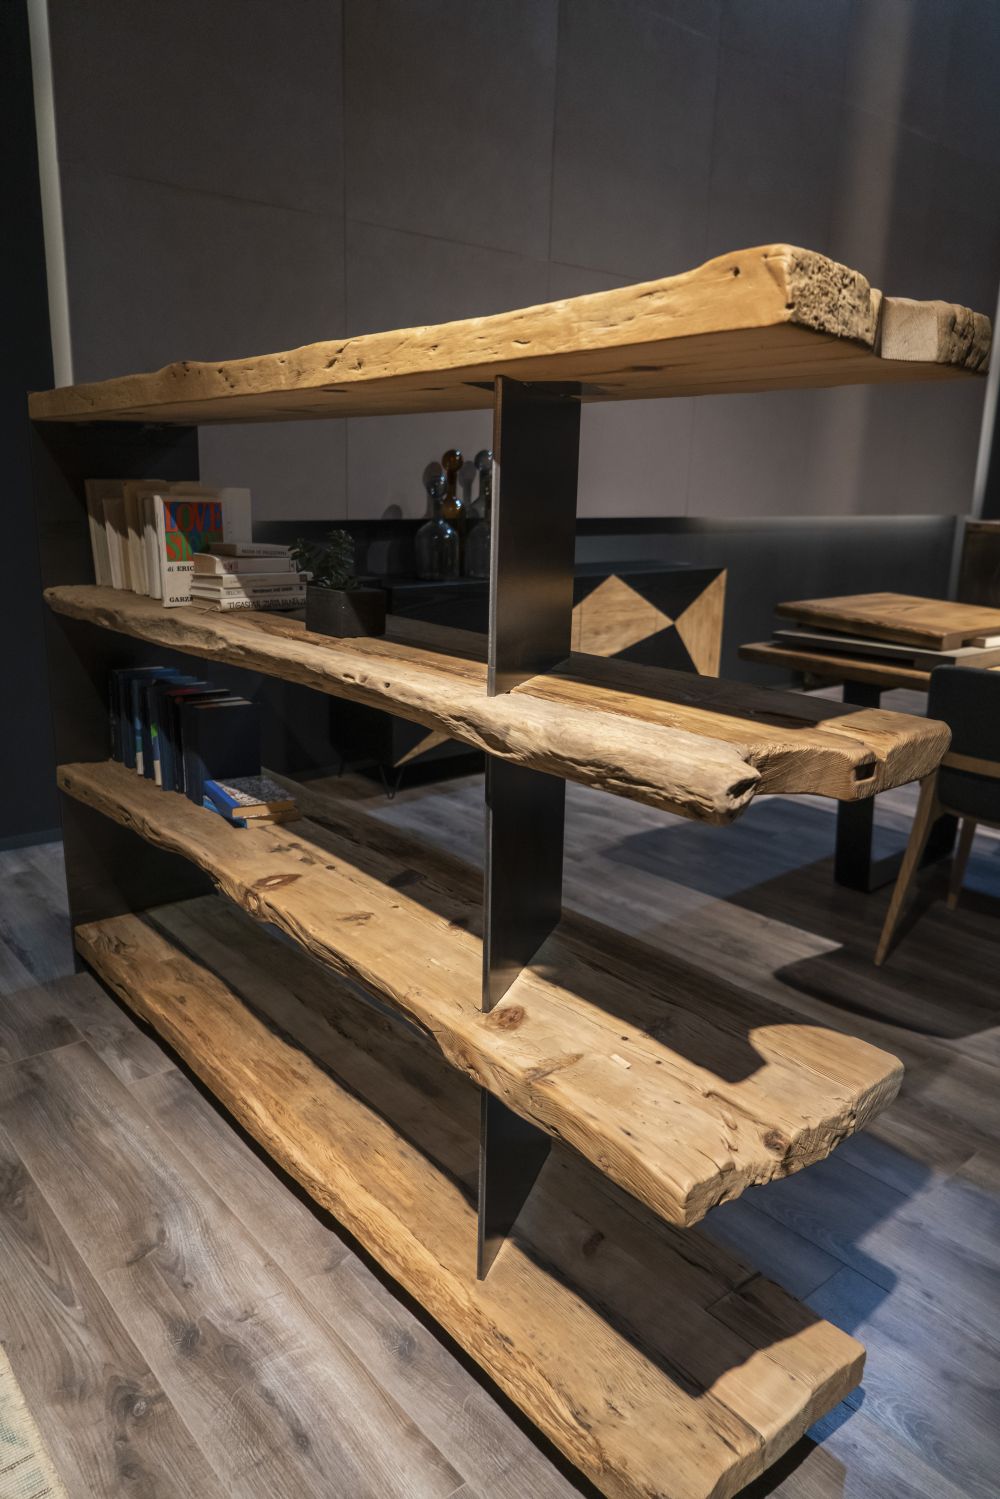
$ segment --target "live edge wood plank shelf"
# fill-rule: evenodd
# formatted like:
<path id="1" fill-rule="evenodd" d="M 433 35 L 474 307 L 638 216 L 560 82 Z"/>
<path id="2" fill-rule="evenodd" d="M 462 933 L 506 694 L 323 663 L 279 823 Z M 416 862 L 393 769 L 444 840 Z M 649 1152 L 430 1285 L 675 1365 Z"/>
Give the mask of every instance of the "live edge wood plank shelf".
<path id="1" fill-rule="evenodd" d="M 571 653 L 572 573 L 580 403 L 588 401 L 867 382 L 974 378 L 988 363 L 990 321 L 963 308 L 883 296 L 858 273 L 804 249 L 774 245 L 726 255 L 680 277 L 497 316 L 326 343 L 256 359 L 192 365 L 31 396 L 35 479 L 71 911 L 78 951 L 113 992 L 159 1030 L 239 1120 L 416 1297 L 604 1493 L 625 1499 L 727 1499 L 763 1470 L 860 1379 L 864 1350 L 703 1240 L 689 1225 L 744 1189 L 815 1163 L 892 1099 L 902 1072 L 895 1059 L 851 1037 L 800 1024 L 760 999 L 560 911 L 564 783 L 569 778 L 709 822 L 727 824 L 760 792 L 813 792 L 852 802 L 931 772 L 948 747 L 945 726 Z M 490 632 L 486 638 L 392 622 L 385 640 L 327 641 L 282 618 L 215 616 L 93 587 L 82 480 L 99 475 L 193 477 L 197 465 L 196 424 L 462 409 L 493 404 L 495 462 Z M 485 881 L 304 786 L 296 789 L 308 818 L 292 827 L 238 830 L 106 761 L 106 677 L 110 665 L 147 664 L 172 653 L 209 660 L 251 689 L 254 672 L 386 709 L 487 751 Z"/>

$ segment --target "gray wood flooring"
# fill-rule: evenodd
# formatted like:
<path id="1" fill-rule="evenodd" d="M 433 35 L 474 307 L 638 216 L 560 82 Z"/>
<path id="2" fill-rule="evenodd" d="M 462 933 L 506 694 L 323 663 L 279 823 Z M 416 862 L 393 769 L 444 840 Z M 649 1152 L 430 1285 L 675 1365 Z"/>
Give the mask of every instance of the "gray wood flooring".
<path id="1" fill-rule="evenodd" d="M 251 1149 L 177 1068 L 86 976 L 72 974 L 58 844 L 0 854 L 0 1335 L 72 1497 L 424 1496 L 457 1499 L 565 1499 L 581 1490 L 475 1375 Z M 745 1496 L 749 1499 L 998 1499 L 1000 1472 L 1000 837 L 977 838 L 959 910 L 944 909 L 945 870 L 923 875 L 916 918 L 882 971 L 870 963 L 888 892 L 866 897 L 831 884 L 832 803 L 774 797 L 727 831 L 698 827 L 595 792 L 570 789 L 566 902 L 775 997 L 805 1020 L 848 1028 L 898 1053 L 908 1065 L 902 1098 L 865 1134 L 845 1144 L 830 1161 L 715 1211 L 707 1230 L 868 1345 L 865 1384 Z M 480 844 L 482 780 L 472 777 L 383 799 L 358 779 L 341 784 L 377 815 L 473 858 Z M 914 798 L 908 789 L 879 799 L 880 837 L 904 839 Z"/>

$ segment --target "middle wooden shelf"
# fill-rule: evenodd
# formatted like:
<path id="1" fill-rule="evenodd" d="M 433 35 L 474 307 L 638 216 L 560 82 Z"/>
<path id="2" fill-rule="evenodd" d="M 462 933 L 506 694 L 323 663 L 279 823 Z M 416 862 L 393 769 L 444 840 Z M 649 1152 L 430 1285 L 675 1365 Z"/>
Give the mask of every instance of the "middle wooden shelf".
<path id="1" fill-rule="evenodd" d="M 781 1177 L 822 1159 L 895 1097 L 903 1070 L 897 1059 L 856 1038 L 796 1021 L 777 1006 L 607 929 L 567 916 L 500 1003 L 488 1014 L 479 1009 L 482 957 L 479 874 L 381 829 L 376 822 L 299 788 L 303 808 L 317 814 L 292 824 L 234 828 L 219 817 L 111 762 L 61 766 L 57 777 L 64 792 L 151 842 L 192 860 L 237 905 L 280 929 L 315 956 L 400 1012 L 430 1037 L 444 1059 L 553 1136 L 565 1141 L 669 1223 L 687 1227 L 749 1186 Z"/>
<path id="2" fill-rule="evenodd" d="M 192 607 L 171 608 L 127 591 L 77 585 L 49 588 L 45 596 L 54 612 L 180 652 L 266 674 L 389 711 L 507 760 L 713 824 L 731 822 L 759 793 L 811 793 L 853 802 L 924 776 L 936 768 L 950 741 L 948 726 L 931 720 L 596 656 L 573 654 L 551 672 L 531 677 L 507 694 L 486 695 L 485 636 L 391 618 L 386 638 L 337 640 L 308 632 L 300 621 L 260 613 L 223 614 Z"/>

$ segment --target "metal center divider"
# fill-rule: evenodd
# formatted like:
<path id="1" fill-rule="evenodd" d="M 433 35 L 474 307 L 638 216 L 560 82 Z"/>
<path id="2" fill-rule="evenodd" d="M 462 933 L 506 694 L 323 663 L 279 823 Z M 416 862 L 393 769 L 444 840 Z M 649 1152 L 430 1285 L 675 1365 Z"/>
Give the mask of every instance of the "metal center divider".
<path id="1" fill-rule="evenodd" d="M 501 375 L 495 380 L 488 691 L 491 696 L 512 691 L 520 682 L 558 666 L 571 652 L 581 388 L 575 384 L 523 383 Z M 561 918 L 565 782 L 553 776 L 488 755 L 486 767 L 486 815 L 482 1010 L 489 1012 L 498 1004 Z M 550 1138 L 483 1088 L 481 1112 L 477 1274 L 483 1279 L 513 1226 L 548 1154 Z"/>

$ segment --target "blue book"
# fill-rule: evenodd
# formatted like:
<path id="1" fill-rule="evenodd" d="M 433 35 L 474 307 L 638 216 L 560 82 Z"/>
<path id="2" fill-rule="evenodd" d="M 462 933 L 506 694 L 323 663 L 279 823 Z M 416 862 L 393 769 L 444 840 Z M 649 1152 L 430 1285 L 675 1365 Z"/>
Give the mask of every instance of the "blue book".
<path id="1" fill-rule="evenodd" d="M 136 715 L 138 704 L 133 701 L 132 683 L 145 682 L 175 669 L 160 667 L 132 667 L 115 669 L 110 673 L 109 688 L 109 700 L 112 712 L 117 718 L 117 727 L 112 727 L 112 756 L 131 769 L 136 769 Z"/>
<path id="2" fill-rule="evenodd" d="M 134 673 L 130 678 L 129 682 L 134 748 L 134 767 L 138 773 L 149 779 L 153 778 L 152 751 L 146 709 L 146 687 L 155 679 L 174 678 L 180 674 L 175 667 L 154 667 L 146 674 Z"/>
<path id="3" fill-rule="evenodd" d="M 249 777 L 231 777 L 226 780 L 208 779 L 204 784 L 205 795 L 215 809 L 231 820 L 286 819 L 297 814 L 297 804 L 285 789 L 267 776 L 260 775 Z"/>
<path id="4" fill-rule="evenodd" d="M 171 787 L 163 775 L 164 748 L 167 739 L 165 715 L 166 711 L 166 693 L 172 689 L 179 689 L 186 686 L 205 686 L 198 677 L 178 673 L 175 677 L 157 679 L 145 687 L 146 705 L 144 727 L 144 769 L 157 785 Z M 150 761 L 147 765 L 145 757 L 145 731 L 147 725 L 150 748 Z"/>
<path id="5" fill-rule="evenodd" d="M 247 828 L 246 820 L 227 816 L 225 815 L 212 799 L 210 795 L 206 794 L 203 799 L 202 805 L 204 809 L 209 810 L 221 816 L 231 825 L 238 828 Z"/>

